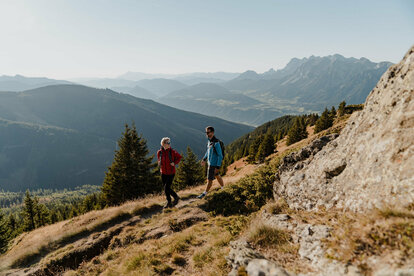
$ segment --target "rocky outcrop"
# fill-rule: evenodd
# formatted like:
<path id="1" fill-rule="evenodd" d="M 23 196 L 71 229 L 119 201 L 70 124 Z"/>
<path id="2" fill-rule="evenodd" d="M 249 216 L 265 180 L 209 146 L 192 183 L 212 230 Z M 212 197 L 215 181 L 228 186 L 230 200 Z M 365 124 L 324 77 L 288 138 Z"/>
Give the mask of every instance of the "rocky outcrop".
<path id="1" fill-rule="evenodd" d="M 269 276 L 287 276 L 291 275 L 282 268 L 275 263 L 269 260 L 265 259 L 265 257 L 253 249 L 247 241 L 243 240 L 237 240 L 230 243 L 230 254 L 226 257 L 228 264 L 232 267 L 232 271 L 229 274 L 229 276 L 235 276 L 240 275 L 239 270 L 243 268 L 249 276 L 260 276 L 264 275 Z"/>
<path id="2" fill-rule="evenodd" d="M 282 196 L 292 208 L 309 210 L 323 206 L 327 208 L 336 207 L 354 211 L 359 211 L 387 206 L 404 206 L 414 202 L 414 46 L 408 52 L 400 63 L 390 67 L 367 98 L 364 106 L 364 110 L 353 114 L 338 138 L 330 137 L 323 137 L 298 153 L 286 157 L 282 164 L 274 186 L 275 197 Z"/>

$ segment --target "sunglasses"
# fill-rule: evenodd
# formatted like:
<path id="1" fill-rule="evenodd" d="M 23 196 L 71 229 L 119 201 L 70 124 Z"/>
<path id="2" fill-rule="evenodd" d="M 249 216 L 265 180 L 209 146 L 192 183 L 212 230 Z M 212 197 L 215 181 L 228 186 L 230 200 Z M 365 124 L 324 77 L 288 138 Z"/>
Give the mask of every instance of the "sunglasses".
<path id="1" fill-rule="evenodd" d="M 212 132 L 211 131 L 207 131 L 204 133 L 208 134 Z"/>
<path id="2" fill-rule="evenodd" d="M 170 145 L 172 143 L 170 142 L 166 142 L 163 144 L 167 144 Z"/>

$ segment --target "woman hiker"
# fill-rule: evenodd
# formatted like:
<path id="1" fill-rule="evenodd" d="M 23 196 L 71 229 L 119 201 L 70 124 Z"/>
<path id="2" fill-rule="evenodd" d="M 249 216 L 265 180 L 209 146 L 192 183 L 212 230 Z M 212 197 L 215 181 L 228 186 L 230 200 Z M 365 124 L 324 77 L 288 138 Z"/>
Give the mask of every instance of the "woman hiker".
<path id="1" fill-rule="evenodd" d="M 163 208 L 169 208 L 175 206 L 178 202 L 180 198 L 171 188 L 174 176 L 175 176 L 175 167 L 180 161 L 182 157 L 178 152 L 171 148 L 171 141 L 169 137 L 164 137 L 161 141 L 161 146 L 160 150 L 158 150 L 157 154 L 158 164 L 160 167 L 161 176 L 164 187 L 165 193 L 167 199 L 167 203 Z M 175 197 L 172 203 L 171 201 L 171 196 Z"/>

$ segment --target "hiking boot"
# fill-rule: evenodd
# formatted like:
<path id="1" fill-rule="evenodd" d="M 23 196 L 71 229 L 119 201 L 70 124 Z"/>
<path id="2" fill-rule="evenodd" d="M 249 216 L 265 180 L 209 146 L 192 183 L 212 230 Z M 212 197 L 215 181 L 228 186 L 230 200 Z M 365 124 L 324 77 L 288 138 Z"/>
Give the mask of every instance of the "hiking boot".
<path id="1" fill-rule="evenodd" d="M 167 202 L 165 206 L 163 207 L 164 209 L 169 208 L 171 208 L 173 206 L 171 202 Z"/>
<path id="2" fill-rule="evenodd" d="M 203 192 L 203 193 L 198 196 L 197 198 L 200 199 L 204 198 L 206 195 L 207 194 Z"/>
<path id="3" fill-rule="evenodd" d="M 178 196 L 177 199 L 176 197 L 172 203 L 172 207 L 173 206 L 177 205 L 180 199 Z"/>

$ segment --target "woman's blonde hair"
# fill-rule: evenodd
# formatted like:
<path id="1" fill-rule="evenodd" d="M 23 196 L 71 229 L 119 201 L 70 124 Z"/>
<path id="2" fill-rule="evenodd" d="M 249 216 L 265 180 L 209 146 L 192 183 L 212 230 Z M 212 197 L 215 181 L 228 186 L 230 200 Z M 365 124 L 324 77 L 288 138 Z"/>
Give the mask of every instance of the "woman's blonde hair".
<path id="1" fill-rule="evenodd" d="M 161 139 L 161 146 L 163 146 L 165 142 L 168 142 L 166 141 L 170 142 L 171 141 L 169 137 L 165 137 Z"/>

